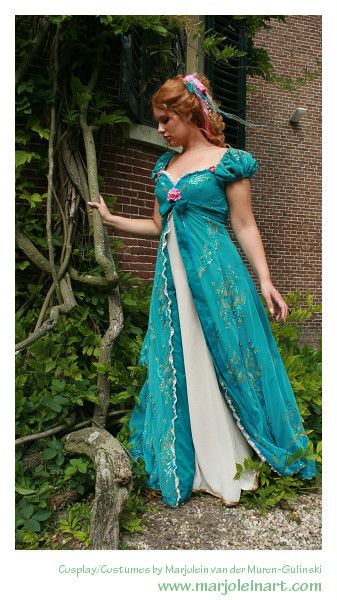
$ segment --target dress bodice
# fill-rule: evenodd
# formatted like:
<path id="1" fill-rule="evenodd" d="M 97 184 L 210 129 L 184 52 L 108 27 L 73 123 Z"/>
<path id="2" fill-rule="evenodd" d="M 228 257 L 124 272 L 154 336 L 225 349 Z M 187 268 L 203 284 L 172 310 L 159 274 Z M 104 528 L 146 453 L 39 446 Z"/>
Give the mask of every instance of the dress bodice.
<path id="1" fill-rule="evenodd" d="M 193 171 L 185 174 L 174 183 L 165 169 L 174 155 L 174 151 L 167 151 L 159 158 L 152 172 L 152 178 L 156 181 L 155 191 L 159 204 L 159 209 L 163 218 L 173 210 L 181 214 L 188 212 L 200 213 L 222 223 L 226 223 L 228 214 L 228 204 L 226 194 L 226 184 L 251 176 L 258 171 L 258 163 L 249 152 L 229 147 L 217 164 L 205 169 Z"/>

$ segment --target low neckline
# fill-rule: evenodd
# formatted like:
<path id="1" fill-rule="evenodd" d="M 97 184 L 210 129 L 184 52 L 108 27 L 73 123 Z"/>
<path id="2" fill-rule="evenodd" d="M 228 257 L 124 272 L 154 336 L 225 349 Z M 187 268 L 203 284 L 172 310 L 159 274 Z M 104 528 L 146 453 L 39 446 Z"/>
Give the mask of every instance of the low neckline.
<path id="1" fill-rule="evenodd" d="M 215 173 L 216 169 L 218 168 L 229 151 L 230 151 L 231 147 L 228 147 L 219 160 L 216 164 L 206 168 L 192 171 L 184 174 L 175 182 L 174 183 L 168 172 L 164 169 L 163 168 L 160 172 L 165 175 L 172 185 L 175 187 L 180 183 L 180 181 L 187 177 L 192 175 L 204 173 L 208 171 Z M 210 171 L 213 167 L 214 171 Z M 169 163 L 171 159 L 170 158 L 167 164 Z"/>

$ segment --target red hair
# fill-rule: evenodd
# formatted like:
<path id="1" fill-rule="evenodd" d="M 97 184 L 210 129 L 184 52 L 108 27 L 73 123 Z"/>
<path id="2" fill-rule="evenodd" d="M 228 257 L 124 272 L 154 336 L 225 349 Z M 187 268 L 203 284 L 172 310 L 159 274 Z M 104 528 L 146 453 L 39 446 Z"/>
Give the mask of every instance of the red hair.
<path id="1" fill-rule="evenodd" d="M 189 91 L 186 87 L 183 80 L 184 75 L 180 74 L 173 78 L 167 79 L 154 94 L 152 98 L 152 111 L 155 108 L 169 112 L 173 112 L 187 120 L 188 116 L 192 114 L 191 122 L 195 124 L 202 132 L 209 142 L 217 146 L 226 147 L 224 132 L 225 125 L 221 115 L 215 111 L 210 111 L 210 121 L 212 134 L 208 136 L 205 126 L 205 117 L 197 96 Z M 210 84 L 208 79 L 203 75 L 195 75 L 205 86 L 211 96 Z M 214 99 L 215 104 L 220 105 Z"/>

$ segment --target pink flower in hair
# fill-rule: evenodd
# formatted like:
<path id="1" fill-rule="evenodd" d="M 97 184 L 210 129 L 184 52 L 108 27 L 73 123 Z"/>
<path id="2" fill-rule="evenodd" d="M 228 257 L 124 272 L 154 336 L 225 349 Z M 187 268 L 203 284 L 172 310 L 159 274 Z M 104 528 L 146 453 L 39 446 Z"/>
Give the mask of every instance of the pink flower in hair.
<path id="1" fill-rule="evenodd" d="M 195 86 L 201 93 L 206 94 L 207 90 L 207 89 L 201 81 L 196 77 L 196 73 L 193 73 L 193 74 L 185 76 L 184 79 L 184 81 L 189 81 L 193 82 Z"/>
<path id="2" fill-rule="evenodd" d="M 167 199 L 171 202 L 175 202 L 175 201 L 180 199 L 181 197 L 180 191 L 176 188 L 171 188 L 173 189 L 170 189 L 167 195 Z"/>

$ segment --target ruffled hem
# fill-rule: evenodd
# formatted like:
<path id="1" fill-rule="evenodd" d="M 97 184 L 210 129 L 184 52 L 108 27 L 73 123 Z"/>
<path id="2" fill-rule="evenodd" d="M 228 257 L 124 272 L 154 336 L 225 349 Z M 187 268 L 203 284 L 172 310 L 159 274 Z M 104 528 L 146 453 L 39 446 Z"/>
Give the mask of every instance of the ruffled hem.
<path id="1" fill-rule="evenodd" d="M 161 249 L 163 257 L 163 263 L 162 276 L 164 280 L 164 293 L 167 299 L 168 310 L 169 314 L 169 327 L 170 331 L 169 346 L 169 360 L 171 364 L 173 373 L 173 397 L 174 395 L 173 406 L 172 431 L 173 431 L 172 452 L 174 459 L 174 465 L 172 471 L 174 476 L 176 495 L 177 493 L 176 505 L 178 505 L 181 499 L 181 495 L 179 487 L 179 479 L 177 475 L 177 464 L 175 450 L 175 443 L 176 439 L 174 423 L 177 418 L 177 411 L 176 406 L 177 402 L 176 383 L 177 383 L 176 376 L 176 369 L 174 365 L 173 354 L 173 347 L 172 338 L 174 334 L 174 329 L 172 323 L 171 301 L 167 289 L 166 265 L 167 259 L 165 253 L 165 248 L 167 245 L 167 238 L 168 234 L 171 230 L 169 221 L 167 221 L 166 230 L 164 231 Z"/>

